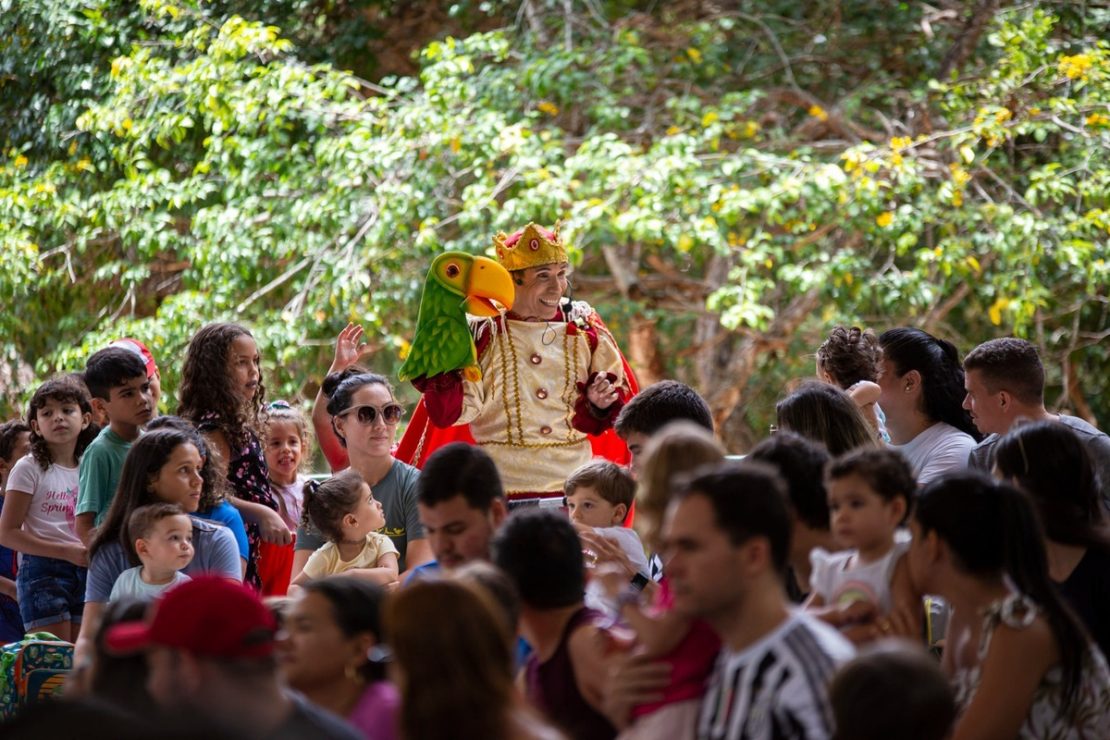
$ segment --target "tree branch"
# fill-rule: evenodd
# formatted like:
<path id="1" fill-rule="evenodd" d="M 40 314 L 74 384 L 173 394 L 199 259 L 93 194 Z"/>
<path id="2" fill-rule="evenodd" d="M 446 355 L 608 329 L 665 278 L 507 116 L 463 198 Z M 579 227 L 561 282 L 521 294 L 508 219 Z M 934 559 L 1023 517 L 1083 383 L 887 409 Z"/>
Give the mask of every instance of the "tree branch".
<path id="1" fill-rule="evenodd" d="M 966 21 L 962 30 L 945 56 L 938 71 L 937 79 L 944 80 L 948 79 L 952 73 L 958 71 L 974 52 L 985 29 L 993 17 L 999 6 L 999 0 L 978 0 Z"/>

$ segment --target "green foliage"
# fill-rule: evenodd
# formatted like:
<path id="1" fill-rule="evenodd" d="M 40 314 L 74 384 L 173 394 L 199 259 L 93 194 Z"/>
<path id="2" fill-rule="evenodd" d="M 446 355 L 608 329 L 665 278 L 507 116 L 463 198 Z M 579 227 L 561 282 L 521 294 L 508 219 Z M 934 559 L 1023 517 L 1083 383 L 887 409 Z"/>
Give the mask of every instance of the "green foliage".
<path id="1" fill-rule="evenodd" d="M 535 221 L 561 221 L 582 281 L 621 335 L 634 321 L 657 316 L 670 369 L 716 400 L 732 381 L 750 388 L 738 410 L 752 428 L 765 428 L 773 398 L 788 377 L 811 373 L 807 354 L 832 323 L 917 323 L 969 346 L 992 336 L 1017 332 L 1043 344 L 1051 366 L 1080 366 L 1083 391 L 1109 413 L 1105 348 L 1110 210 L 1110 62 L 1103 16 L 1051 5 L 998 13 L 977 52 L 956 75 L 935 79 L 954 36 L 920 3 L 877 4 L 831 23 L 824 3 L 741 3 L 738 11 L 690 18 L 669 4 L 598 3 L 567 17 L 561 3 L 532 2 L 519 27 L 434 41 L 420 52 L 420 77 L 387 79 L 374 87 L 345 72 L 339 37 L 327 31 L 364 4 L 274 0 L 246 19 L 248 4 L 145 0 L 137 5 L 57 0 L 0 16 L 0 92 L 23 106 L 0 138 L 0 297 L 21 309 L 0 317 L 8 352 L 34 365 L 38 374 L 79 367 L 90 350 L 121 334 L 148 339 L 174 384 L 175 359 L 201 321 L 232 317 L 256 328 L 279 395 L 293 396 L 326 366 L 329 339 L 350 319 L 362 321 L 379 352 L 372 361 L 383 373 L 396 370 L 398 349 L 411 337 L 421 281 L 432 256 L 448 248 L 481 253 L 493 232 Z M 616 259 L 638 283 L 625 300 L 599 293 Z M 764 347 L 748 377 L 731 379 L 725 371 L 745 341 Z M 736 404 L 714 401 L 724 415 Z"/>

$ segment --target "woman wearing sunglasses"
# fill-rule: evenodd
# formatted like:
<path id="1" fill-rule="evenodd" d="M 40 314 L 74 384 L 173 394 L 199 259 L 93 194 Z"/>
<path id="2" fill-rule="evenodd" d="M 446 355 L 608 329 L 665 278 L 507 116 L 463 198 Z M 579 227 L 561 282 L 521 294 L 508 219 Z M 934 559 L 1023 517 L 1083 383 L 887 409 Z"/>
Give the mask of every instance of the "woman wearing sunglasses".
<path id="1" fill-rule="evenodd" d="M 500 316 L 471 322 L 482 376 L 467 380 L 459 370 L 412 381 L 424 395 L 399 447 L 397 455 L 419 465 L 433 450 L 453 440 L 477 441 L 496 462 L 511 506 L 533 501 L 563 501 L 563 482 L 568 474 L 597 454 L 620 464 L 628 463 L 627 449 L 611 428 L 621 407 L 637 389 L 636 382 L 613 337 L 592 307 L 584 302 L 567 299 L 569 265 L 567 251 L 556 232 L 531 224 L 511 235 L 499 234 L 493 240 L 497 260 L 512 276 L 515 294 L 512 310 Z"/>
<path id="2" fill-rule="evenodd" d="M 360 473 L 370 486 L 375 499 L 381 502 L 386 520 L 384 533 L 391 538 L 399 553 L 399 567 L 402 573 L 434 558 L 424 536 L 416 506 L 417 469 L 394 458 L 391 453 L 398 426 L 405 409 L 394 398 L 392 387 L 383 376 L 371 373 L 356 364 L 361 350 L 358 340 L 361 335 L 361 327 L 347 326 L 340 335 L 332 368 L 322 385 L 313 409 L 313 422 L 319 444 L 334 473 L 350 467 Z M 292 573 L 293 579 L 300 573 L 312 552 L 326 543 L 321 535 L 302 523 L 297 533 Z"/>

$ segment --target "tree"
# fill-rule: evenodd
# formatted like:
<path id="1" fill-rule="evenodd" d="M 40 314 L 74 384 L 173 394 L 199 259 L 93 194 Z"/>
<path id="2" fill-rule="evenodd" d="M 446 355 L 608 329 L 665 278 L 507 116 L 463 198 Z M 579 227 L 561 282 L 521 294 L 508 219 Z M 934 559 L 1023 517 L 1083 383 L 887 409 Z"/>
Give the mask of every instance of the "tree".
<path id="1" fill-rule="evenodd" d="M 1106 146 L 1110 120 L 1105 15 L 1064 4 L 999 10 L 996 4 L 897 3 L 848 12 L 838 3 L 740 3 L 730 12 L 688 4 L 494 2 L 490 11 L 519 26 L 430 42 L 420 53 L 420 75 L 369 82 L 307 58 L 274 27 L 198 3 L 145 0 L 125 16 L 52 39 L 4 48 L 5 70 L 45 57 L 90 59 L 84 74 L 97 94 L 66 94 L 48 104 L 41 131 L 12 134 L 0 179 L 0 295 L 32 308 L 3 318 L 9 360 L 32 361 L 38 372 L 77 367 L 90 349 L 121 333 L 152 338 L 156 354 L 176 358 L 200 320 L 235 316 L 257 329 L 282 395 L 294 395 L 326 362 L 323 347 L 349 317 L 364 321 L 378 349 L 375 366 L 391 373 L 411 334 L 417 293 L 431 255 L 443 249 L 484 250 L 494 231 L 557 218 L 575 251 L 577 290 L 598 304 L 643 372 L 685 378 L 708 396 L 728 444 L 739 450 L 764 426 L 788 378 L 812 373 L 809 353 L 832 323 L 917 324 L 955 339 L 964 350 L 991 336 L 1018 332 L 1045 346 L 1064 403 L 1091 415 L 1105 414 L 1106 389 L 1108 177 Z M 101 57 L 75 52 L 121 27 L 133 29 L 125 46 Z M 54 29 L 75 18 L 74 3 L 55 0 Z M 55 76 L 77 90 L 60 65 Z"/>

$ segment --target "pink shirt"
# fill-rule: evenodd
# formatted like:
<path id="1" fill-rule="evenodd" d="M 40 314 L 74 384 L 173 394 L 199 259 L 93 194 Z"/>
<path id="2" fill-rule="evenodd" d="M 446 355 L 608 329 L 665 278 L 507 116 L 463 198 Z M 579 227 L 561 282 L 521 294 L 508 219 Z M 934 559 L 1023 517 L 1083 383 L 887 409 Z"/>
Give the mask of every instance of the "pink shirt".
<path id="1" fill-rule="evenodd" d="M 357 729 L 366 740 L 395 740 L 398 736 L 397 726 L 400 703 L 400 696 L 395 686 L 387 681 L 378 681 L 368 685 L 346 720 Z"/>
<path id="2" fill-rule="evenodd" d="M 701 620 L 693 620 L 687 633 L 677 647 L 659 660 L 671 664 L 671 680 L 663 692 L 661 701 L 639 705 L 633 708 L 632 716 L 636 718 L 649 714 L 666 705 L 699 698 L 704 694 L 707 679 L 711 673 L 721 646 L 721 640 L 708 624 Z M 661 579 L 654 606 L 657 611 L 666 612 L 673 608 L 674 598 L 669 588 L 668 579 Z"/>

